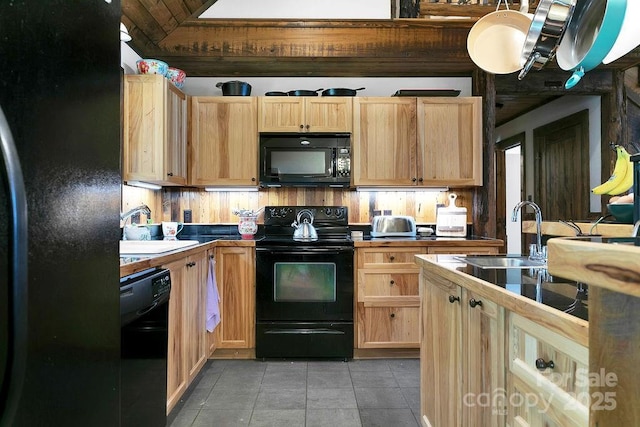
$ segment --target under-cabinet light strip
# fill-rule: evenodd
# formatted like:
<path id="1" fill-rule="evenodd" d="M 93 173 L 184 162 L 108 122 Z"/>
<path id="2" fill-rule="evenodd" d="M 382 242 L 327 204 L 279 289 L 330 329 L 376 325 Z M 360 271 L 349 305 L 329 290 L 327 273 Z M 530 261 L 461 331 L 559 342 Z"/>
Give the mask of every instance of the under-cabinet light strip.
<path id="1" fill-rule="evenodd" d="M 127 181 L 126 184 L 132 186 L 149 189 L 154 190 L 159 190 L 163 188 L 159 185 L 154 184 L 145 182 L 135 181 Z"/>

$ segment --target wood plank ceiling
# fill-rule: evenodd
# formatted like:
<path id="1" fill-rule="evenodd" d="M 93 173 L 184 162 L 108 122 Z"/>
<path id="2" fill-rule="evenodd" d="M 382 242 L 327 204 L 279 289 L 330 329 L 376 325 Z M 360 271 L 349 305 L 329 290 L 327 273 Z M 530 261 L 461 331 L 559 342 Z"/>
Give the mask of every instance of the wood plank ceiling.
<path id="1" fill-rule="evenodd" d="M 466 41 L 469 30 L 480 16 L 495 10 L 495 6 L 445 4 L 415 0 L 401 1 L 405 6 L 413 4 L 417 18 L 399 18 L 388 20 L 354 20 L 338 22 L 329 20 L 306 21 L 298 20 L 237 20 L 197 19 L 199 15 L 217 0 L 122 0 L 122 20 L 132 37 L 129 46 L 143 58 L 157 58 L 185 71 L 188 76 L 226 76 L 263 77 L 276 76 L 375 77 L 442 76 L 470 76 L 479 71 L 468 55 Z M 541 71 L 530 73 L 522 83 L 514 75 L 496 76 L 496 121 L 498 125 L 566 93 L 564 89 L 556 85 L 557 81 L 566 79 L 569 75 L 553 64 Z M 640 63 L 640 48 L 609 65 L 617 69 L 625 69 Z M 597 82 L 572 89 L 571 94 L 593 93 L 607 89 Z M 447 19 L 443 16 L 469 15 L 468 19 Z M 530 2 L 532 12 L 537 2 Z"/>

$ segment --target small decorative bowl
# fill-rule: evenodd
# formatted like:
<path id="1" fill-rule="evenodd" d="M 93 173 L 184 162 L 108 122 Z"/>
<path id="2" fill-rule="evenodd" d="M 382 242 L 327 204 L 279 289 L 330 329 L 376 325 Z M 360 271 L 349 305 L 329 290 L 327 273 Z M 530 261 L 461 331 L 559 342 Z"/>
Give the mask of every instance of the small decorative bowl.
<path id="1" fill-rule="evenodd" d="M 606 205 L 609 211 L 615 218 L 617 222 L 628 224 L 633 224 L 633 215 L 634 203 L 613 203 Z"/>
<path id="2" fill-rule="evenodd" d="M 138 70 L 140 74 L 159 74 L 165 76 L 168 70 L 168 63 L 155 59 L 139 59 L 136 63 Z"/>
<path id="3" fill-rule="evenodd" d="M 174 67 L 168 67 L 168 70 L 165 76 L 177 87 L 181 89 L 184 85 L 184 81 L 186 77 L 186 73 L 182 70 Z"/>

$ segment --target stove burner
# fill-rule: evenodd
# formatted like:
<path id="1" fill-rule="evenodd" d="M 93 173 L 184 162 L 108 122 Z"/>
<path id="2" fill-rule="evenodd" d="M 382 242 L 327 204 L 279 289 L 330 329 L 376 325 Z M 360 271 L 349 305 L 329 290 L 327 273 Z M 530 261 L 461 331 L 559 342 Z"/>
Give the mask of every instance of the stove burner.
<path id="1" fill-rule="evenodd" d="M 282 246 L 287 245 L 296 246 L 305 245 L 310 246 L 335 245 L 339 244 L 353 247 L 353 242 L 350 237 L 350 230 L 348 224 L 348 208 L 344 206 L 266 206 L 264 217 L 264 238 L 255 243 L 259 247 L 270 246 Z M 299 212 L 306 210 L 311 212 L 314 218 L 313 223 L 318 236 L 317 240 L 298 240 L 293 238 L 295 229 L 292 225 L 296 220 Z"/>

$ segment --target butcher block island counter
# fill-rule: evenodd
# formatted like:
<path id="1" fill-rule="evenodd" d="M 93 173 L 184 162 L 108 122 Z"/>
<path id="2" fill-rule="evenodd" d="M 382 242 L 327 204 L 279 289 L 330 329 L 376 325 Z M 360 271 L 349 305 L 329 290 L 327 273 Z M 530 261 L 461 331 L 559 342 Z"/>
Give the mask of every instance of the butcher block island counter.
<path id="1" fill-rule="evenodd" d="M 627 244 L 597 243 L 558 237 L 549 241 L 549 259 L 547 268 L 480 269 L 452 255 L 418 255 L 415 260 L 420 267 L 421 331 L 421 422 L 423 426 L 475 425 L 480 426 L 606 426 L 639 425 L 640 415 L 640 355 L 640 247 Z"/>
<path id="2" fill-rule="evenodd" d="M 565 276 L 589 285 L 589 324 L 590 372 L 597 374 L 590 390 L 592 401 L 590 416 L 590 426 L 640 426 L 640 336 L 640 237 L 616 239 L 589 239 L 553 239 L 548 242 L 549 254 L 548 268 L 551 273 Z"/>
<path id="3" fill-rule="evenodd" d="M 575 300 L 577 285 L 575 281 L 550 278 L 545 269 L 482 269 L 471 265 L 451 255 L 417 255 L 416 260 L 420 267 L 421 329 L 421 421 L 423 426 L 475 425 L 480 426 L 588 426 L 588 387 L 574 375 L 580 369 L 586 371 L 588 367 L 588 321 L 563 312 Z"/>

